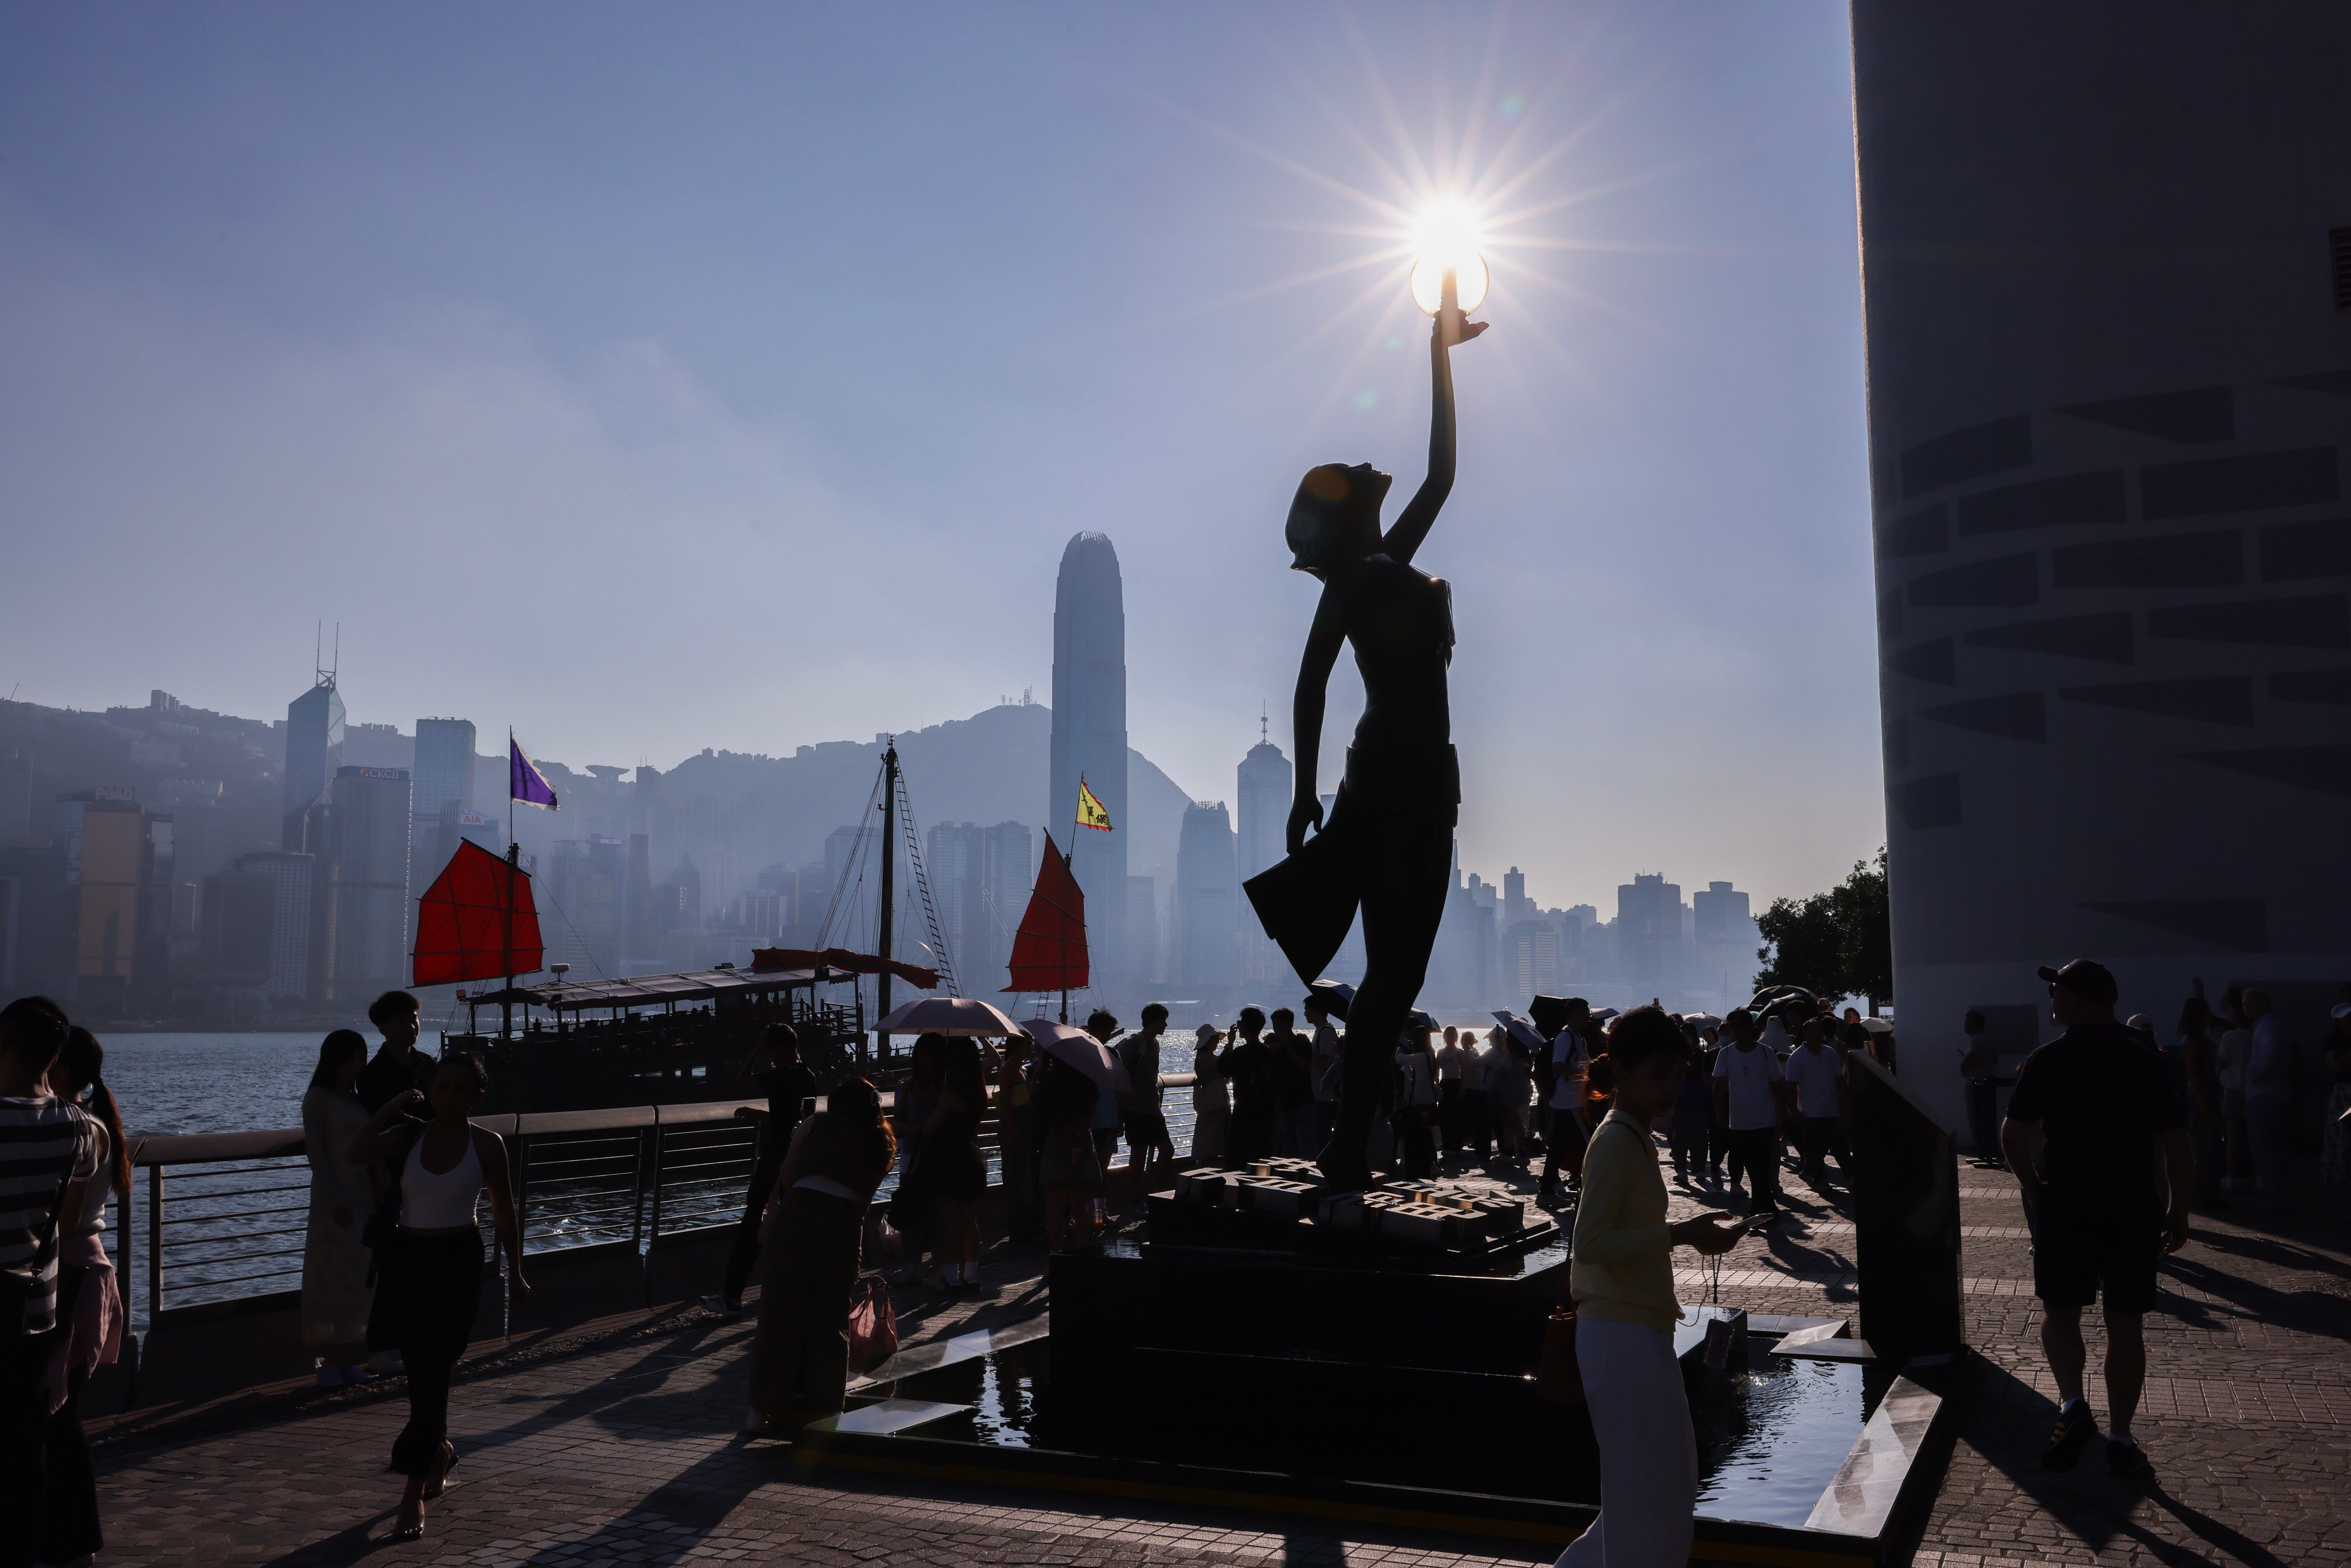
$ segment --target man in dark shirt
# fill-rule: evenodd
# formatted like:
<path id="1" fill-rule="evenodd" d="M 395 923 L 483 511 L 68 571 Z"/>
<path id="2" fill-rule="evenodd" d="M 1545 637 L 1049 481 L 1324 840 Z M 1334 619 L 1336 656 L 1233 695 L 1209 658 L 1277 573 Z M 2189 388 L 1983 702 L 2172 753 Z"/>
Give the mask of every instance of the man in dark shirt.
<path id="1" fill-rule="evenodd" d="M 412 1087 L 430 1098 L 438 1065 L 435 1058 L 415 1048 L 421 1032 L 421 1005 L 412 994 L 400 990 L 383 992 L 369 1008 L 368 1019 L 384 1037 L 382 1048 L 361 1070 L 354 1090 L 371 1115 Z"/>
<path id="2" fill-rule="evenodd" d="M 2060 1412 L 2042 1460 L 2048 1469 L 2069 1470 L 2097 1428 L 2084 1395 L 2086 1355 L 2081 1327 L 2081 1312 L 2103 1295 L 2108 1344 L 2105 1370 L 2109 1400 L 2108 1468 L 2118 1476 L 2145 1471 L 2149 1462 L 2130 1434 L 2147 1369 L 2141 1316 L 2155 1304 L 2158 1263 L 2187 1241 L 2193 1166 L 2184 1107 L 2158 1052 L 2115 1019 L 2116 981 L 2101 965 L 2081 959 L 2038 973 L 2049 984 L 2052 1016 L 2065 1032 L 2032 1053 L 2020 1070 L 2001 1135 L 2004 1152 L 2035 1220 L 2034 1289 L 2043 1303 L 2042 1343 L 2060 1394 Z M 2036 1169 L 2030 1134 L 2037 1125 L 2045 1138 Z"/>
<path id="3" fill-rule="evenodd" d="M 743 1311 L 742 1296 L 758 1251 L 760 1225 L 804 1108 L 816 1092 L 816 1076 L 799 1060 L 797 1032 L 789 1023 L 768 1024 L 738 1077 L 754 1077 L 769 1102 L 765 1114 L 751 1106 L 737 1107 L 737 1119 L 760 1121 L 756 1163 L 747 1193 L 746 1207 L 724 1277 L 722 1303 L 730 1313 Z"/>

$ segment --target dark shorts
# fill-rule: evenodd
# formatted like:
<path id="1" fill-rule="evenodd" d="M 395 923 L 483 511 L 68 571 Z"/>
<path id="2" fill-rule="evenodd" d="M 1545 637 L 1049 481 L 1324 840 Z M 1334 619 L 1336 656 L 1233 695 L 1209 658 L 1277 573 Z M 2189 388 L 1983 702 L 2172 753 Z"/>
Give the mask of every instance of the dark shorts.
<path id="1" fill-rule="evenodd" d="M 2034 1292 L 2048 1307 L 2087 1308 L 2103 1297 L 2106 1312 L 2129 1315 L 2144 1314 L 2156 1305 L 2158 1267 L 2162 1256 L 2163 1225 L 2158 1218 L 2143 1218 L 2117 1223 L 2110 1218 L 2095 1218 L 2051 1209 L 2039 1214 L 2033 1231 Z"/>
<path id="2" fill-rule="evenodd" d="M 1170 1145 L 1170 1136 L 1164 1114 L 1156 1109 L 1143 1109 L 1128 1114 L 1123 1119 L 1125 1135 L 1131 1149 L 1165 1146 Z"/>

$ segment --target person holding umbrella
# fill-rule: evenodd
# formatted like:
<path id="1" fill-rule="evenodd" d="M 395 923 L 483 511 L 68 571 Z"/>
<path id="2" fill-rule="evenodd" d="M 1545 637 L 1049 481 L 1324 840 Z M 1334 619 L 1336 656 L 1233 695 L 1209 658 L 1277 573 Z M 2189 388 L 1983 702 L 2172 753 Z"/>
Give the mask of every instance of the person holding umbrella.
<path id="1" fill-rule="evenodd" d="M 1045 1190 L 1045 1228 L 1048 1250 L 1061 1249 L 1065 1235 L 1072 1250 L 1094 1244 L 1093 1210 L 1102 1192 L 1102 1170 L 1092 1136 L 1092 1125 L 1102 1094 L 1115 1094 L 1129 1083 L 1129 1075 L 1109 1047 L 1084 1030 L 1061 1023 L 1034 1019 L 1024 1030 L 1046 1055 L 1046 1070 L 1036 1092 L 1036 1114 L 1042 1142 L 1040 1180 Z"/>

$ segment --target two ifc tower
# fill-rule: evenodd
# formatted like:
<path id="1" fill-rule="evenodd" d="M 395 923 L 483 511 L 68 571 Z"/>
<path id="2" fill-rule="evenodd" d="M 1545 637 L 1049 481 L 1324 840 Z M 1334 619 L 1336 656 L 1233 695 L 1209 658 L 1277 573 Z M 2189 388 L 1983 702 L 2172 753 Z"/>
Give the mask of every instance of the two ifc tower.
<path id="1" fill-rule="evenodd" d="M 1086 895 L 1090 946 L 1102 979 L 1123 977 L 1134 971 L 1128 935 L 1128 831 L 1073 831 L 1081 776 L 1120 831 L 1130 823 L 1123 585 L 1117 555 L 1106 534 L 1087 530 L 1071 538 L 1061 562 L 1056 586 L 1051 697 L 1049 829 L 1072 852 L 1071 872 Z"/>

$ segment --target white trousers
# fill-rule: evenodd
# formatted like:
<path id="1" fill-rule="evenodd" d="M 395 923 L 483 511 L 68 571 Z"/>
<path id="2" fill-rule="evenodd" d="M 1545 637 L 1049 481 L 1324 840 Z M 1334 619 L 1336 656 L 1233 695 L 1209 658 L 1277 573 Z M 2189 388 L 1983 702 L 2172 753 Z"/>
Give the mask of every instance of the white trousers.
<path id="1" fill-rule="evenodd" d="M 1601 1461 L 1602 1511 L 1597 1519 L 1557 1560 L 1558 1568 L 1687 1568 L 1692 1543 L 1698 1468 L 1687 1402 L 1670 1331 L 1604 1321 L 1578 1320 L 1577 1358 Z"/>

